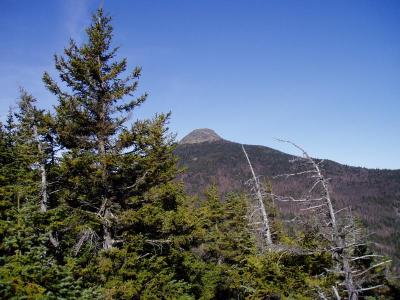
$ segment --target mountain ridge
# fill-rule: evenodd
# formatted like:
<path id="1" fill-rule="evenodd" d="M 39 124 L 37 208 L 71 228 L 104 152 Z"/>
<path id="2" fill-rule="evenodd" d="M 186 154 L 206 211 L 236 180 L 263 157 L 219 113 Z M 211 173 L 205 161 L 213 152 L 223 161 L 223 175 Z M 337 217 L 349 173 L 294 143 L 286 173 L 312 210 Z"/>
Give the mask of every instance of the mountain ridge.
<path id="1" fill-rule="evenodd" d="M 323 161 L 323 170 L 327 177 L 331 178 L 332 194 L 338 207 L 351 206 L 355 213 L 370 231 L 375 232 L 374 242 L 379 251 L 395 257 L 398 265 L 400 265 L 400 170 L 380 169 L 371 169 L 363 167 L 354 167 L 328 160 L 316 160 Z M 223 195 L 232 191 L 241 192 L 248 192 L 245 183 L 251 175 L 241 147 L 242 144 L 221 139 L 219 140 L 194 143 L 179 143 L 175 151 L 180 166 L 187 170 L 179 178 L 185 182 L 186 191 L 190 194 L 200 194 L 212 183 L 216 184 L 219 190 Z M 305 183 L 300 179 L 295 178 L 290 180 L 277 179 L 273 177 L 280 174 L 288 173 L 292 167 L 289 161 L 294 156 L 269 147 L 258 145 L 244 145 L 256 173 L 272 183 L 273 192 L 278 194 L 301 193 Z M 283 213 L 289 215 L 294 212 L 294 208 L 289 204 L 279 205 Z"/>

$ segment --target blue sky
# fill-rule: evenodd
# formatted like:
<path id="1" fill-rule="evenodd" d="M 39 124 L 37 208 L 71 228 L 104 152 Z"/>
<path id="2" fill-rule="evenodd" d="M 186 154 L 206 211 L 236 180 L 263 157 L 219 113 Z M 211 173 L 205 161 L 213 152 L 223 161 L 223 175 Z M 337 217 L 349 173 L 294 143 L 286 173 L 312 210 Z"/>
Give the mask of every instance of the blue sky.
<path id="1" fill-rule="evenodd" d="M 115 30 L 115 45 L 121 46 L 120 57 L 127 57 L 130 66 L 141 65 L 144 71 L 140 83 L 140 91 L 149 91 L 150 97 L 133 118 L 145 118 L 162 111 L 172 111 L 171 129 L 181 138 L 193 129 L 205 127 L 212 128 L 224 138 L 243 143 L 264 145 L 294 153 L 291 149 L 275 141 L 275 137 L 289 139 L 304 146 L 313 155 L 351 165 L 378 168 L 400 168 L 400 1 L 379 0 L 341 1 L 245 1 L 195 0 L 111 1 L 104 0 L 105 10 L 112 16 Z M 57 102 L 45 89 L 41 81 L 42 73 L 46 70 L 54 75 L 53 54 L 60 54 L 71 36 L 78 42 L 84 40 L 84 29 L 90 20 L 90 13 L 99 6 L 99 0 L 51 0 L 31 1 L 0 0 L 0 114 L 2 119 L 18 97 L 18 87 L 23 86 L 38 98 L 41 107 L 50 108 Z"/>

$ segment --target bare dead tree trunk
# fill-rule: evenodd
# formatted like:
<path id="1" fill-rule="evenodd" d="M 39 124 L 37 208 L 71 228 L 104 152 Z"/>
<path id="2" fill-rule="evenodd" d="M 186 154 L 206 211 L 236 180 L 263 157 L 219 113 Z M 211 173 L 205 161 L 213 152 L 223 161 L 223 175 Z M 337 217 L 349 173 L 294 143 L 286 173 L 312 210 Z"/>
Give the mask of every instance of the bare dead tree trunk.
<path id="1" fill-rule="evenodd" d="M 103 249 L 107 249 L 105 250 L 112 248 L 114 244 L 114 241 L 112 237 L 110 225 L 110 213 L 109 209 L 106 209 L 105 211 L 103 223 L 103 231 L 104 229 L 103 236 Z"/>
<path id="2" fill-rule="evenodd" d="M 32 127 L 34 139 L 37 143 L 38 152 L 40 157 L 39 163 L 39 167 L 41 178 L 40 193 L 41 197 L 40 204 L 40 211 L 42 212 L 46 212 L 47 210 L 48 195 L 47 186 L 47 176 L 45 159 L 43 157 L 43 151 L 41 143 L 38 135 L 37 126 L 33 124 L 33 129 Z"/>
<path id="3" fill-rule="evenodd" d="M 40 190 L 40 212 L 46 213 L 48 209 L 48 188 L 47 190 L 48 184 L 47 177 L 46 164 L 46 160 L 44 156 L 44 152 L 42 146 L 38 133 L 37 126 L 33 124 L 32 131 L 34 140 L 37 142 L 38 153 L 40 158 L 39 159 L 39 167 L 41 179 Z M 53 232 L 49 231 L 49 240 L 52 245 L 56 248 L 59 246 L 59 242 L 55 236 L 54 238 Z"/>
<path id="4" fill-rule="evenodd" d="M 348 295 L 348 299 L 351 300 L 357 300 L 358 298 L 358 292 L 354 284 L 352 272 L 352 269 L 350 265 L 347 253 L 344 253 L 342 256 L 343 266 L 343 270 L 345 274 L 345 279 L 344 281 L 345 285 Z"/>
<path id="5" fill-rule="evenodd" d="M 258 209 L 260 210 L 262 218 L 262 230 L 267 247 L 270 248 L 273 243 L 272 241 L 271 232 L 267 211 L 266 211 L 264 202 L 263 193 L 260 184 L 259 180 L 256 176 L 250 160 L 246 151 L 243 145 L 242 144 L 242 148 L 252 174 L 255 195 L 258 201 Z"/>

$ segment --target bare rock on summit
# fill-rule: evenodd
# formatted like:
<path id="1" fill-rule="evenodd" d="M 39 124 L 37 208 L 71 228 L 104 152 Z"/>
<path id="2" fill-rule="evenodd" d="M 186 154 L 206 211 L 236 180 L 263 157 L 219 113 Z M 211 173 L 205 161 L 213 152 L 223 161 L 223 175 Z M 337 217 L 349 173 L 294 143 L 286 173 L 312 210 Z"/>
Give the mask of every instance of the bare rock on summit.
<path id="1" fill-rule="evenodd" d="M 180 142 L 180 144 L 194 144 L 196 143 L 211 142 L 224 140 L 221 137 L 212 130 L 210 129 L 205 128 L 201 129 L 196 129 L 191 132 L 183 138 Z"/>

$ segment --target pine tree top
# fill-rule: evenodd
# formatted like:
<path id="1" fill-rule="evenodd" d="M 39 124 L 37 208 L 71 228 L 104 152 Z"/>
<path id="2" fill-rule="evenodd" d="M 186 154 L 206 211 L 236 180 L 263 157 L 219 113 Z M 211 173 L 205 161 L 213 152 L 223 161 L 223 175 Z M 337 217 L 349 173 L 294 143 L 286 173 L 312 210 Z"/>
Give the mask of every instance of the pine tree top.
<path id="1" fill-rule="evenodd" d="M 127 76 L 123 76 L 127 68 L 127 62 L 125 58 L 116 61 L 117 47 L 112 47 L 113 28 L 110 23 L 111 18 L 103 13 L 101 8 L 92 16 L 92 22 L 86 31 L 87 35 L 86 42 L 79 46 L 71 39 L 69 45 L 64 51 L 64 56 L 55 55 L 55 66 L 66 89 L 62 88 L 48 73 L 44 73 L 43 80 L 48 90 L 58 97 L 59 103 L 56 109 L 61 130 L 60 138 L 63 145 L 69 147 L 95 148 L 97 144 L 96 140 L 100 140 L 107 144 L 113 136 L 123 129 L 124 125 L 133 109 L 143 103 L 147 97 L 147 93 L 135 98 L 134 93 L 138 86 L 138 79 L 141 74 L 141 68 L 137 66 Z"/>

